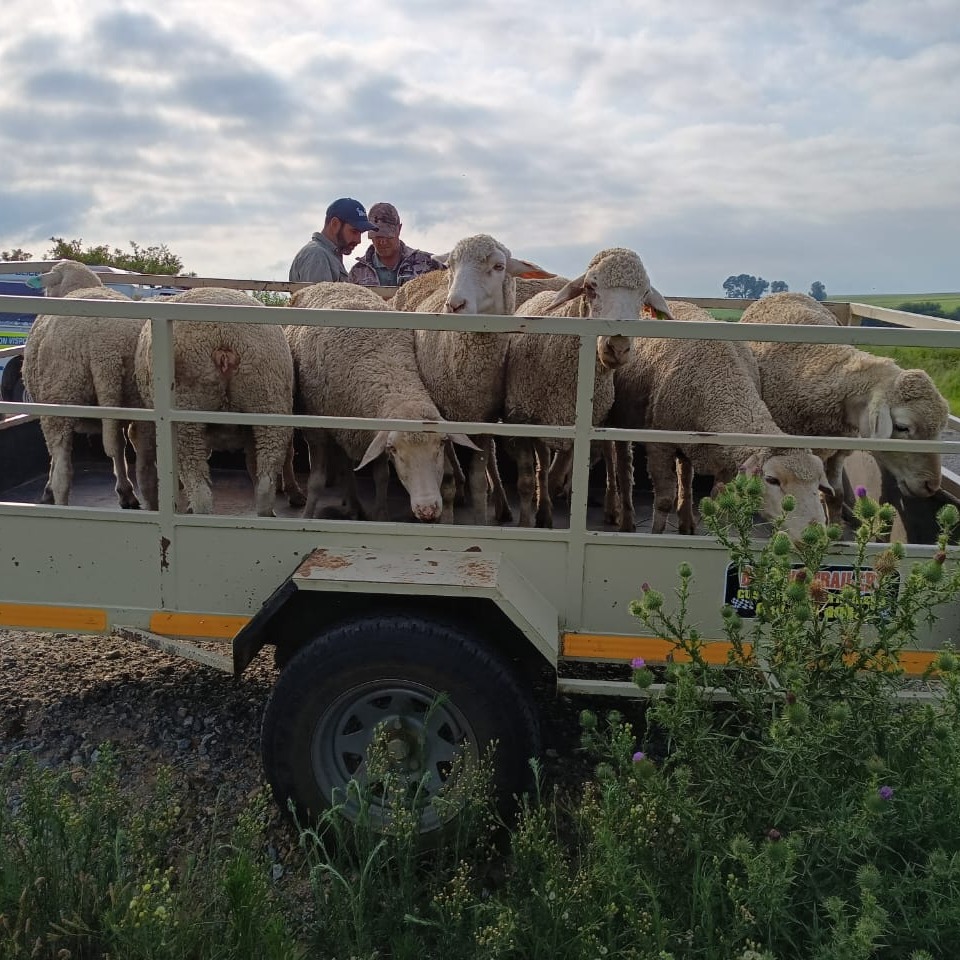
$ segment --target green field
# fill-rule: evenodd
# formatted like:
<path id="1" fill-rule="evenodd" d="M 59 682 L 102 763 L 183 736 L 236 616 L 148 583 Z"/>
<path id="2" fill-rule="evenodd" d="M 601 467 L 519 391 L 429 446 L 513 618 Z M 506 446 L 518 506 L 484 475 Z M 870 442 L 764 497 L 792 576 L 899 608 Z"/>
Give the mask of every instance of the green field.
<path id="1" fill-rule="evenodd" d="M 828 295 L 828 300 L 842 302 L 856 302 L 897 309 L 901 303 L 935 302 L 939 303 L 943 311 L 948 313 L 960 307 L 960 291 L 951 293 L 930 293 L 871 295 L 866 294 L 852 295 Z"/>

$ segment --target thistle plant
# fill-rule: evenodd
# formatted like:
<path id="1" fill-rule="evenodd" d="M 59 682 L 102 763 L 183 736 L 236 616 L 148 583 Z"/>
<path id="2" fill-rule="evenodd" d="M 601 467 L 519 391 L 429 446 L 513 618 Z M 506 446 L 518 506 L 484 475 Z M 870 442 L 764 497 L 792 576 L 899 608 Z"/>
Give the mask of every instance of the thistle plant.
<path id="1" fill-rule="evenodd" d="M 681 563 L 672 597 L 647 585 L 630 609 L 650 629 L 685 655 L 667 666 L 665 693 L 647 709 L 647 741 L 620 749 L 646 753 L 657 739 L 666 755 L 643 784 L 641 807 L 656 802 L 661 819 L 669 809 L 696 810 L 684 849 L 671 851 L 672 868 L 689 886 L 689 871 L 698 878 L 697 906 L 687 897 L 694 934 L 710 945 L 704 956 L 734 956 L 738 950 L 769 951 L 773 956 L 907 957 L 914 948 L 937 954 L 938 944 L 960 942 L 960 909 L 945 909 L 943 895 L 960 895 L 960 830 L 954 814 L 960 802 L 960 664 L 951 647 L 941 650 L 923 683 L 933 695 L 924 702 L 897 697 L 908 685 L 899 658 L 935 622 L 939 605 L 960 596 L 960 572 L 948 544 L 960 521 L 952 504 L 939 510 L 939 539 L 928 558 L 908 562 L 902 544 L 885 544 L 895 513 L 857 489 L 853 557 L 836 557 L 840 528 L 810 525 L 794 543 L 779 520 L 766 543 L 753 539 L 753 519 L 761 500 L 761 479 L 742 476 L 700 507 L 705 523 L 752 594 L 752 618 L 729 606 L 722 610 L 723 637 L 729 645 L 728 663 L 718 666 L 706 661 L 702 632 L 689 615 L 695 572 Z M 709 926 L 698 927 L 694 916 L 699 909 L 709 917 Z M 602 728 L 595 722 L 592 742 L 603 742 Z M 668 895 L 686 896 L 678 883 Z"/>

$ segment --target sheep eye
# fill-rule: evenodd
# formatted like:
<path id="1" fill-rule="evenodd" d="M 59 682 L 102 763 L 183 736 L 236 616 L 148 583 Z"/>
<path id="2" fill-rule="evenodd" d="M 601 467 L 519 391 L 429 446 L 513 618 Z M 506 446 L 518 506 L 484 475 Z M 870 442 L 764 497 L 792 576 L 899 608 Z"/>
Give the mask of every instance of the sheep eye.
<path id="1" fill-rule="evenodd" d="M 495 271 L 502 272 L 505 270 L 505 264 L 499 262 L 494 264 L 493 268 Z"/>
<path id="2" fill-rule="evenodd" d="M 584 288 L 584 294 L 588 300 L 595 300 L 597 297 L 597 290 L 595 286 L 586 285 Z"/>
<path id="3" fill-rule="evenodd" d="M 773 476 L 765 476 L 765 482 L 771 486 L 780 487 L 781 483 L 779 479 Z"/>
<path id="4" fill-rule="evenodd" d="M 899 433 L 909 433 L 909 427 L 906 425 L 895 423 L 893 426 L 893 431 Z"/>

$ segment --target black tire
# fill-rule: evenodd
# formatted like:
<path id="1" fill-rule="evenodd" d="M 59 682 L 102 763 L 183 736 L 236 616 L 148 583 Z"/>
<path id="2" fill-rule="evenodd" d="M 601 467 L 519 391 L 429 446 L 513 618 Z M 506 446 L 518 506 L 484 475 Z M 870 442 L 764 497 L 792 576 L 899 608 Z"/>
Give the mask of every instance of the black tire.
<path id="1" fill-rule="evenodd" d="M 467 764 L 478 761 L 494 745 L 493 787 L 499 807 L 506 814 L 517 795 L 532 787 L 530 760 L 540 752 L 539 721 L 529 692 L 509 664 L 459 625 L 398 613 L 355 618 L 330 627 L 297 652 L 282 671 L 264 711 L 261 744 L 264 771 L 279 804 L 286 810 L 291 803 L 302 820 L 315 823 L 321 813 L 336 802 L 350 819 L 360 814 L 354 793 L 346 790 L 351 779 L 364 780 L 366 751 L 376 729 L 386 729 L 392 770 L 404 773 L 431 799 L 440 790 L 457 754 Z M 440 836 L 452 817 L 440 815 L 431 803 L 424 808 L 420 833 Z M 383 807 L 367 811 L 374 828 L 385 828 L 389 814 Z"/>

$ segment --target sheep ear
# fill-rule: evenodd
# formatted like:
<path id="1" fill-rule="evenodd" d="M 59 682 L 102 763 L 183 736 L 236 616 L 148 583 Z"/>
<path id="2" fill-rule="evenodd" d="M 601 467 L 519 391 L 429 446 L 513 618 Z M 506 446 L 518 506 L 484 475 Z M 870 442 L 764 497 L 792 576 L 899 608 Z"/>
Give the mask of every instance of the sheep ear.
<path id="1" fill-rule="evenodd" d="M 650 287 L 644 298 L 644 303 L 651 307 L 655 311 L 664 315 L 664 319 L 674 320 L 675 318 L 671 312 L 668 304 L 665 298 L 654 288 Z"/>
<path id="2" fill-rule="evenodd" d="M 834 491 L 832 486 L 828 483 L 824 481 L 824 482 L 819 483 L 818 488 L 821 493 L 826 497 L 831 498 L 834 496 Z"/>
<path id="3" fill-rule="evenodd" d="M 360 463 L 354 468 L 357 472 L 382 454 L 386 447 L 389 435 L 389 431 L 383 430 L 376 433 L 363 456 Z"/>
<path id="4" fill-rule="evenodd" d="M 448 434 L 448 439 L 454 443 L 479 452 L 482 448 L 477 446 L 469 437 L 463 434 Z"/>
<path id="5" fill-rule="evenodd" d="M 759 476 L 762 471 L 760 454 L 754 453 L 738 468 L 738 473 L 756 476 Z"/>
<path id="6" fill-rule="evenodd" d="M 557 275 L 546 271 L 534 263 L 516 258 L 510 257 L 507 262 L 506 268 L 509 275 L 525 279 L 548 279 Z"/>
<path id="7" fill-rule="evenodd" d="M 867 408 L 860 417 L 859 430 L 861 436 L 876 438 L 892 438 L 893 426 L 892 418 L 889 406 L 881 403 L 876 409 Z"/>
<path id="8" fill-rule="evenodd" d="M 556 293 L 554 300 L 550 303 L 547 309 L 552 310 L 582 295 L 584 289 L 585 273 L 570 281 Z"/>

